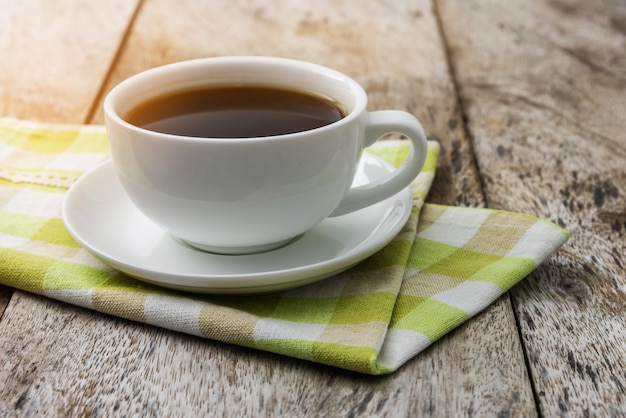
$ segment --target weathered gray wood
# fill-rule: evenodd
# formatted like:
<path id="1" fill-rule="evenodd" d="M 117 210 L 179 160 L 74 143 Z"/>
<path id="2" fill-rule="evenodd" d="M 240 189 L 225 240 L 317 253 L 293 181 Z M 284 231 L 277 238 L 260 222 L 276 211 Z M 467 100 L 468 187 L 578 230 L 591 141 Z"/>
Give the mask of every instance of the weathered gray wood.
<path id="1" fill-rule="evenodd" d="M 1 387 L 0 416 L 35 416 L 46 413 L 77 416 L 110 416 L 120 414 L 151 416 L 227 416 L 451 416 L 494 415 L 531 416 L 534 411 L 524 404 L 524 373 L 513 383 L 508 375 L 517 365 L 511 364 L 503 368 L 487 366 L 486 361 L 500 362 L 502 354 L 519 349 L 516 339 L 490 341 L 494 326 L 488 315 L 478 317 L 476 322 L 485 337 L 482 345 L 467 343 L 467 337 L 477 341 L 476 336 L 463 327 L 444 343 L 435 345 L 404 369 L 390 376 L 374 377 L 340 371 L 293 359 L 219 343 L 113 318 L 23 292 L 16 292 L 1 324 L 0 349 L 9 360 L 0 370 L 3 380 Z M 496 303 L 496 314 L 504 315 L 509 304 Z M 511 391 L 505 397 L 502 385 Z M 11 330 L 10 338 L 5 335 L 6 330 Z"/>
<path id="2" fill-rule="evenodd" d="M 111 415 L 122 413 L 149 415 L 224 413 L 231 416 L 254 415 L 376 415 L 383 416 L 534 415 L 535 407 L 508 297 L 503 297 L 485 312 L 445 338 L 391 376 L 373 378 L 335 370 L 300 361 L 208 341 L 116 319 L 17 291 L 0 322 L 0 414 L 56 412 L 60 414 Z M 371 109 L 398 108 L 410 110 L 421 118 L 430 137 L 441 141 L 444 150 L 431 200 L 440 203 L 482 206 L 484 201 L 454 86 L 450 77 L 436 19 L 429 1 L 350 2 L 346 1 L 308 2 L 288 1 L 271 2 L 208 1 L 145 1 L 119 55 L 105 91 L 123 78 L 143 69 L 173 61 L 211 55 L 264 54 L 301 58 L 332 66 L 357 78 L 370 93 Z M 53 98 L 58 92 L 55 83 L 41 83 L 42 94 Z M 45 118 L 45 113 L 23 111 L 19 116 Z M 83 115 L 71 121 L 72 107 L 63 113 L 70 121 L 81 122 Z M 14 95 L 4 98 L 5 106 L 13 106 Z M 88 76 L 72 73 L 83 84 Z M 65 61 L 63 69 L 69 73 L 73 64 Z M 102 123 L 101 112 L 91 122 Z M 56 50 L 48 44 L 49 55 Z"/>
<path id="3" fill-rule="evenodd" d="M 626 117 L 626 3 L 617 1 L 587 2 L 581 0 L 559 1 L 501 1 L 481 0 L 462 2 L 444 0 L 438 3 L 452 61 L 489 206 L 534 214 L 557 223 L 571 231 L 572 237 L 560 252 L 514 289 L 512 293 L 540 411 L 547 416 L 626 416 Z"/>

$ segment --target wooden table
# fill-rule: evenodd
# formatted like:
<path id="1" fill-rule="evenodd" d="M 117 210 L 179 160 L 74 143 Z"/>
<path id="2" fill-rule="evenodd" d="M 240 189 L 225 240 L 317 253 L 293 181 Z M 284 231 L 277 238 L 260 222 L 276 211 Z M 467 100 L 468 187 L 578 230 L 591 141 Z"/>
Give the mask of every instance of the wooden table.
<path id="1" fill-rule="evenodd" d="M 620 0 L 466 0 L 385 0 L 251 1 L 229 0 L 0 0 L 0 115 L 49 122 L 102 124 L 102 98 L 112 86 L 136 72 L 162 64 L 197 57 L 250 54 L 294 57 L 334 67 L 356 78 L 368 91 L 372 109 L 395 108 L 411 111 L 421 119 L 430 139 L 441 141 L 443 152 L 429 202 L 486 207 L 528 213 L 559 224 L 573 233 L 569 242 L 528 277 L 490 307 L 387 377 L 370 377 L 266 353 L 215 342 L 118 319 L 0 286 L 0 416 L 203 416 L 599 416 L 626 417 L 626 3 Z"/>

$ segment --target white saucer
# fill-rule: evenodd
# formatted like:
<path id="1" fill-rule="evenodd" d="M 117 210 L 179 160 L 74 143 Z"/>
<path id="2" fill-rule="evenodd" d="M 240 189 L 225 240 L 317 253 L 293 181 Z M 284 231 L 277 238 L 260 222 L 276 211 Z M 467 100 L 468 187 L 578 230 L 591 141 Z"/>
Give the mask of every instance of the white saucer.
<path id="1" fill-rule="evenodd" d="M 63 205 L 63 218 L 66 228 L 78 242 L 106 264 L 140 280 L 161 286 L 186 291 L 221 294 L 246 294 L 274 292 L 304 285 L 326 278 L 349 268 L 376 252 L 392 240 L 405 224 L 410 214 L 413 202 L 411 191 L 407 188 L 390 198 L 367 208 L 342 216 L 326 219 L 294 242 L 277 250 L 254 255 L 219 255 L 196 250 L 180 242 L 154 224 L 135 208 L 124 192 L 116 176 L 112 163 L 108 161 L 83 176 L 70 188 Z M 354 184 L 367 183 L 382 177 L 393 169 L 388 163 L 365 152 Z"/>

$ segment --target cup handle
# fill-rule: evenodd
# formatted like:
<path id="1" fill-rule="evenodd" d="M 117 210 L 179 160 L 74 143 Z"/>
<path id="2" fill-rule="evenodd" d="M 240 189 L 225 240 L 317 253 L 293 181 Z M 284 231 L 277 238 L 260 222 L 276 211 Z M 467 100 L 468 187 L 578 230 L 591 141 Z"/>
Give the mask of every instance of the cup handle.
<path id="1" fill-rule="evenodd" d="M 399 192 L 410 184 L 420 172 L 424 164 L 427 153 L 427 139 L 422 126 L 418 119 L 409 113 L 395 110 L 369 112 L 369 119 L 365 132 L 365 147 L 370 146 L 385 134 L 396 133 L 404 135 L 408 137 L 412 145 L 410 153 L 400 167 L 395 170 L 386 177 L 377 181 L 360 186 L 351 188 L 344 197 L 339 205 L 329 216 L 331 217 L 340 216 L 363 208 L 388 198 Z"/>

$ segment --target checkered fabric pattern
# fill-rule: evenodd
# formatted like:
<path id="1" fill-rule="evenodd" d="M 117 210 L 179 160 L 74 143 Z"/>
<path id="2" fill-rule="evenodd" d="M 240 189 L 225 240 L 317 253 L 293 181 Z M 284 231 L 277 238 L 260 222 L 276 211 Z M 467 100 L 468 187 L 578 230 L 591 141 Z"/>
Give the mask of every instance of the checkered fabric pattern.
<path id="1" fill-rule="evenodd" d="M 369 374 L 390 373 L 435 341 L 483 309 L 528 274 L 568 239 L 569 234 L 557 226 L 530 216 L 493 210 L 450 207 L 423 203 L 434 177 L 439 145 L 431 141 L 425 168 L 412 185 L 415 205 L 410 219 L 395 239 L 386 247 L 350 270 L 314 284 L 277 294 L 248 297 L 223 297 L 189 294 L 148 285 L 126 276 L 100 263 L 70 237 L 61 221 L 61 206 L 67 187 L 83 173 L 107 158 L 108 147 L 104 128 L 99 126 L 58 126 L 0 118 L 0 283 L 101 312 L 190 334 L 264 350 Z M 368 150 L 396 165 L 402 162 L 410 148 L 404 141 L 383 141 Z"/>

